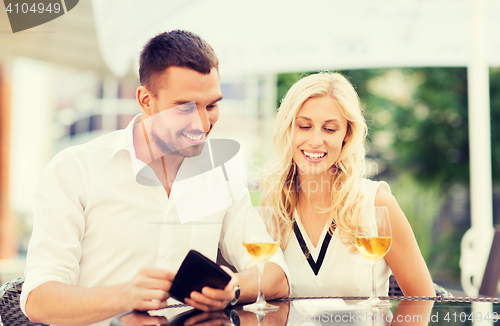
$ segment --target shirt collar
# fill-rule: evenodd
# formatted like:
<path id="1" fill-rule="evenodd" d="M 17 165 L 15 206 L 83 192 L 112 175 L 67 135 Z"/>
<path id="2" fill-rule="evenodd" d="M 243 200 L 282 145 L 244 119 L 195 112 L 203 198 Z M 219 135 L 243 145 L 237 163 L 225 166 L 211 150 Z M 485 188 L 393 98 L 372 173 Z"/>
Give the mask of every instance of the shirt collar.
<path id="1" fill-rule="evenodd" d="M 125 151 L 130 151 L 134 152 L 133 149 L 133 144 L 132 142 L 132 147 L 130 147 L 129 140 L 129 138 L 132 139 L 133 128 L 135 124 L 139 122 L 141 120 L 139 120 L 142 114 L 137 114 L 129 123 L 126 127 L 126 128 L 122 130 L 123 132 L 119 138 L 113 149 L 112 156 L 116 155 L 118 152 Z M 135 157 L 135 152 L 134 155 Z"/>
<path id="2" fill-rule="evenodd" d="M 134 174 L 136 178 L 140 171 L 144 169 L 147 164 L 138 159 L 137 160 L 134 144 L 133 134 L 134 126 L 139 123 L 141 118 L 142 114 L 138 114 L 132 119 L 131 123 L 127 126 L 126 130 L 127 140 L 127 146 L 126 150 L 128 150 Z"/>
<path id="3" fill-rule="evenodd" d="M 139 123 L 142 115 L 141 112 L 135 116 L 133 118 L 126 127 L 118 141 L 115 145 L 112 155 L 113 156 L 120 152 L 126 152 L 129 156 L 133 171 L 136 178 L 138 174 L 146 165 L 145 163 L 137 159 L 136 156 L 133 140 L 133 134 L 134 126 Z"/>

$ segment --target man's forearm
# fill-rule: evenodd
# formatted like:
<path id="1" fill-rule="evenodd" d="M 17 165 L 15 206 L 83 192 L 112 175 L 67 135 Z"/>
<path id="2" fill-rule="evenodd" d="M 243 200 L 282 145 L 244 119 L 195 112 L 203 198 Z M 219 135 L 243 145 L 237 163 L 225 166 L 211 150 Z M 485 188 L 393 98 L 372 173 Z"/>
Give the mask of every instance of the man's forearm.
<path id="1" fill-rule="evenodd" d="M 289 296 L 289 288 L 288 281 L 284 272 L 277 264 L 270 262 L 265 264 L 262 282 L 262 291 L 266 300 L 270 300 Z M 241 290 L 241 294 L 238 303 L 244 303 L 253 302 L 256 300 L 258 291 L 258 270 L 257 266 L 255 266 L 237 274 L 240 280 Z"/>
<path id="2" fill-rule="evenodd" d="M 112 317 L 127 311 L 124 292 L 126 288 L 126 284 L 121 284 L 109 286 L 93 288 L 86 288 L 74 286 L 52 281 L 43 284 L 34 289 L 28 297 L 26 305 L 26 312 L 30 321 L 48 324 L 67 325 L 86 325 L 98 322 Z"/>

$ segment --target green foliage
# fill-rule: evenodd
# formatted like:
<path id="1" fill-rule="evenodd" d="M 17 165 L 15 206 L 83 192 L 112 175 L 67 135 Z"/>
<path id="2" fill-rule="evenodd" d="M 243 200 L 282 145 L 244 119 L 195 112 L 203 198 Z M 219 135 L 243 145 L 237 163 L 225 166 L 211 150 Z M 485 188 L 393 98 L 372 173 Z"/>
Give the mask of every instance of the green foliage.
<path id="1" fill-rule="evenodd" d="M 493 180 L 500 183 L 500 68 L 490 68 L 490 99 L 491 115 L 492 159 L 493 163 L 492 166 Z"/>
<path id="2" fill-rule="evenodd" d="M 396 151 L 401 152 L 398 156 L 397 169 L 410 168 L 415 175 L 428 180 L 441 179 L 447 182 L 457 182 L 468 184 L 469 178 L 468 122 L 467 113 L 467 93 L 466 72 L 465 68 L 421 68 L 418 73 L 422 75 L 424 81 L 418 87 L 414 95 L 414 102 L 413 107 L 425 107 L 429 109 L 428 117 L 422 119 L 416 116 L 414 109 L 410 108 L 406 114 L 400 111 L 395 118 L 396 123 L 404 128 L 412 128 L 416 135 L 415 140 L 409 141 L 398 137 L 394 145 Z"/>
<path id="3" fill-rule="evenodd" d="M 261 195 L 261 191 L 249 191 L 251 200 L 253 206 L 259 206 L 260 197 Z"/>
<path id="4" fill-rule="evenodd" d="M 291 86 L 302 77 L 307 75 L 308 74 L 294 73 L 288 73 L 284 74 L 278 74 L 277 83 L 277 100 L 278 102 L 276 107 L 279 108 L 281 101 L 284 97 Z"/>
<path id="5" fill-rule="evenodd" d="M 448 232 L 442 233 L 440 232 L 430 261 L 428 264 L 432 276 L 434 280 L 444 280 L 448 282 L 454 282 L 459 283 L 460 275 L 459 263 L 461 251 L 461 240 L 468 227 L 464 224 L 457 225 Z"/>
<path id="6" fill-rule="evenodd" d="M 386 173 L 396 174 L 407 172 L 419 177 L 420 180 L 429 182 L 438 179 L 446 183 L 458 182 L 467 184 L 469 177 L 467 105 L 466 68 L 413 68 L 411 69 L 381 69 L 364 73 L 366 82 L 355 80 L 363 77 L 361 71 L 353 75 L 352 82 L 358 82 L 358 92 L 365 107 L 365 115 L 370 128 L 369 139 L 372 148 L 367 154 L 384 159 L 388 163 L 389 169 Z M 383 143 L 377 143 L 377 137 L 381 133 L 392 136 Z M 348 75 L 353 72 L 347 71 Z"/>
<path id="7" fill-rule="evenodd" d="M 409 174 L 403 174 L 391 183 L 391 187 L 392 193 L 396 198 L 401 208 L 405 214 L 412 228 L 424 260 L 429 264 L 436 242 L 435 238 L 432 231 L 436 226 L 439 216 L 440 209 L 444 201 L 444 198 L 441 191 L 441 185 L 437 183 L 428 184 L 424 186 Z"/>

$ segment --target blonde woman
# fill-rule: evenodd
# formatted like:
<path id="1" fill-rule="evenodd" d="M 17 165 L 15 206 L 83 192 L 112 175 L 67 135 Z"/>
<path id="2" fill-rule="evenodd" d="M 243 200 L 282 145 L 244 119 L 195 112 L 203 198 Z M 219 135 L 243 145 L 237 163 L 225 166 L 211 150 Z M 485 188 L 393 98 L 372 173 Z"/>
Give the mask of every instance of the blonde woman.
<path id="1" fill-rule="evenodd" d="M 433 284 L 425 262 L 422 257 L 411 228 L 404 214 L 393 196 L 387 183 L 377 182 L 362 178 L 364 162 L 364 141 L 367 129 L 360 107 L 358 95 L 347 79 L 338 73 L 319 73 L 303 78 L 293 85 L 283 100 L 274 125 L 273 138 L 276 152 L 271 166 L 280 168 L 275 169 L 262 180 L 263 192 L 260 205 L 267 206 L 264 214 L 266 218 L 279 219 L 281 230 L 270 230 L 282 234 L 281 246 L 291 273 L 292 296 L 368 296 L 371 292 L 371 263 L 355 249 L 354 218 L 359 215 L 367 221 L 374 218 L 374 206 L 388 206 L 393 232 L 393 244 L 386 257 L 376 264 L 377 295 L 387 295 L 391 270 L 406 296 L 435 296 Z"/>

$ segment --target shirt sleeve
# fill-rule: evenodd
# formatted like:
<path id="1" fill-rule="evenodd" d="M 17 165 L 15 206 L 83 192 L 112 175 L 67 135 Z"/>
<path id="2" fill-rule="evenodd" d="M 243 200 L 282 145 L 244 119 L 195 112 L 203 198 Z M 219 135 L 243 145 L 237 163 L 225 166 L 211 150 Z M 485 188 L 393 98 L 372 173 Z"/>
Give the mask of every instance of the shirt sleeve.
<path id="1" fill-rule="evenodd" d="M 379 181 L 379 183 L 378 187 L 379 187 L 386 191 L 390 194 L 392 194 L 390 187 L 388 183 L 384 181 Z"/>
<path id="2" fill-rule="evenodd" d="M 20 300 L 21 309 L 25 313 L 26 302 L 31 291 L 40 285 L 49 281 L 56 281 L 71 285 L 76 285 L 79 275 L 79 263 L 81 256 L 81 244 L 85 228 L 85 219 L 84 214 L 87 189 L 83 166 L 76 156 L 64 151 L 55 156 L 45 169 L 39 183 L 34 202 L 34 212 L 33 229 L 28 248 L 24 282 Z"/>
<path id="3" fill-rule="evenodd" d="M 267 234 L 269 238 L 269 242 L 272 242 L 272 238 L 268 235 L 267 230 L 263 221 L 256 209 L 252 206 L 249 194 L 248 193 L 237 201 L 227 210 L 222 227 L 220 242 L 220 246 L 221 252 L 225 259 L 235 267 L 238 272 L 250 268 L 258 263 L 252 260 L 242 245 L 244 228 L 249 226 L 244 224 L 244 219 L 249 217 L 252 221 L 252 230 L 260 230 L 263 234 Z M 271 257 L 269 261 L 274 263 L 281 267 L 286 276 L 289 287 L 289 292 L 291 295 L 291 286 L 289 270 L 286 264 L 282 250 L 279 247 L 275 254 Z"/>

